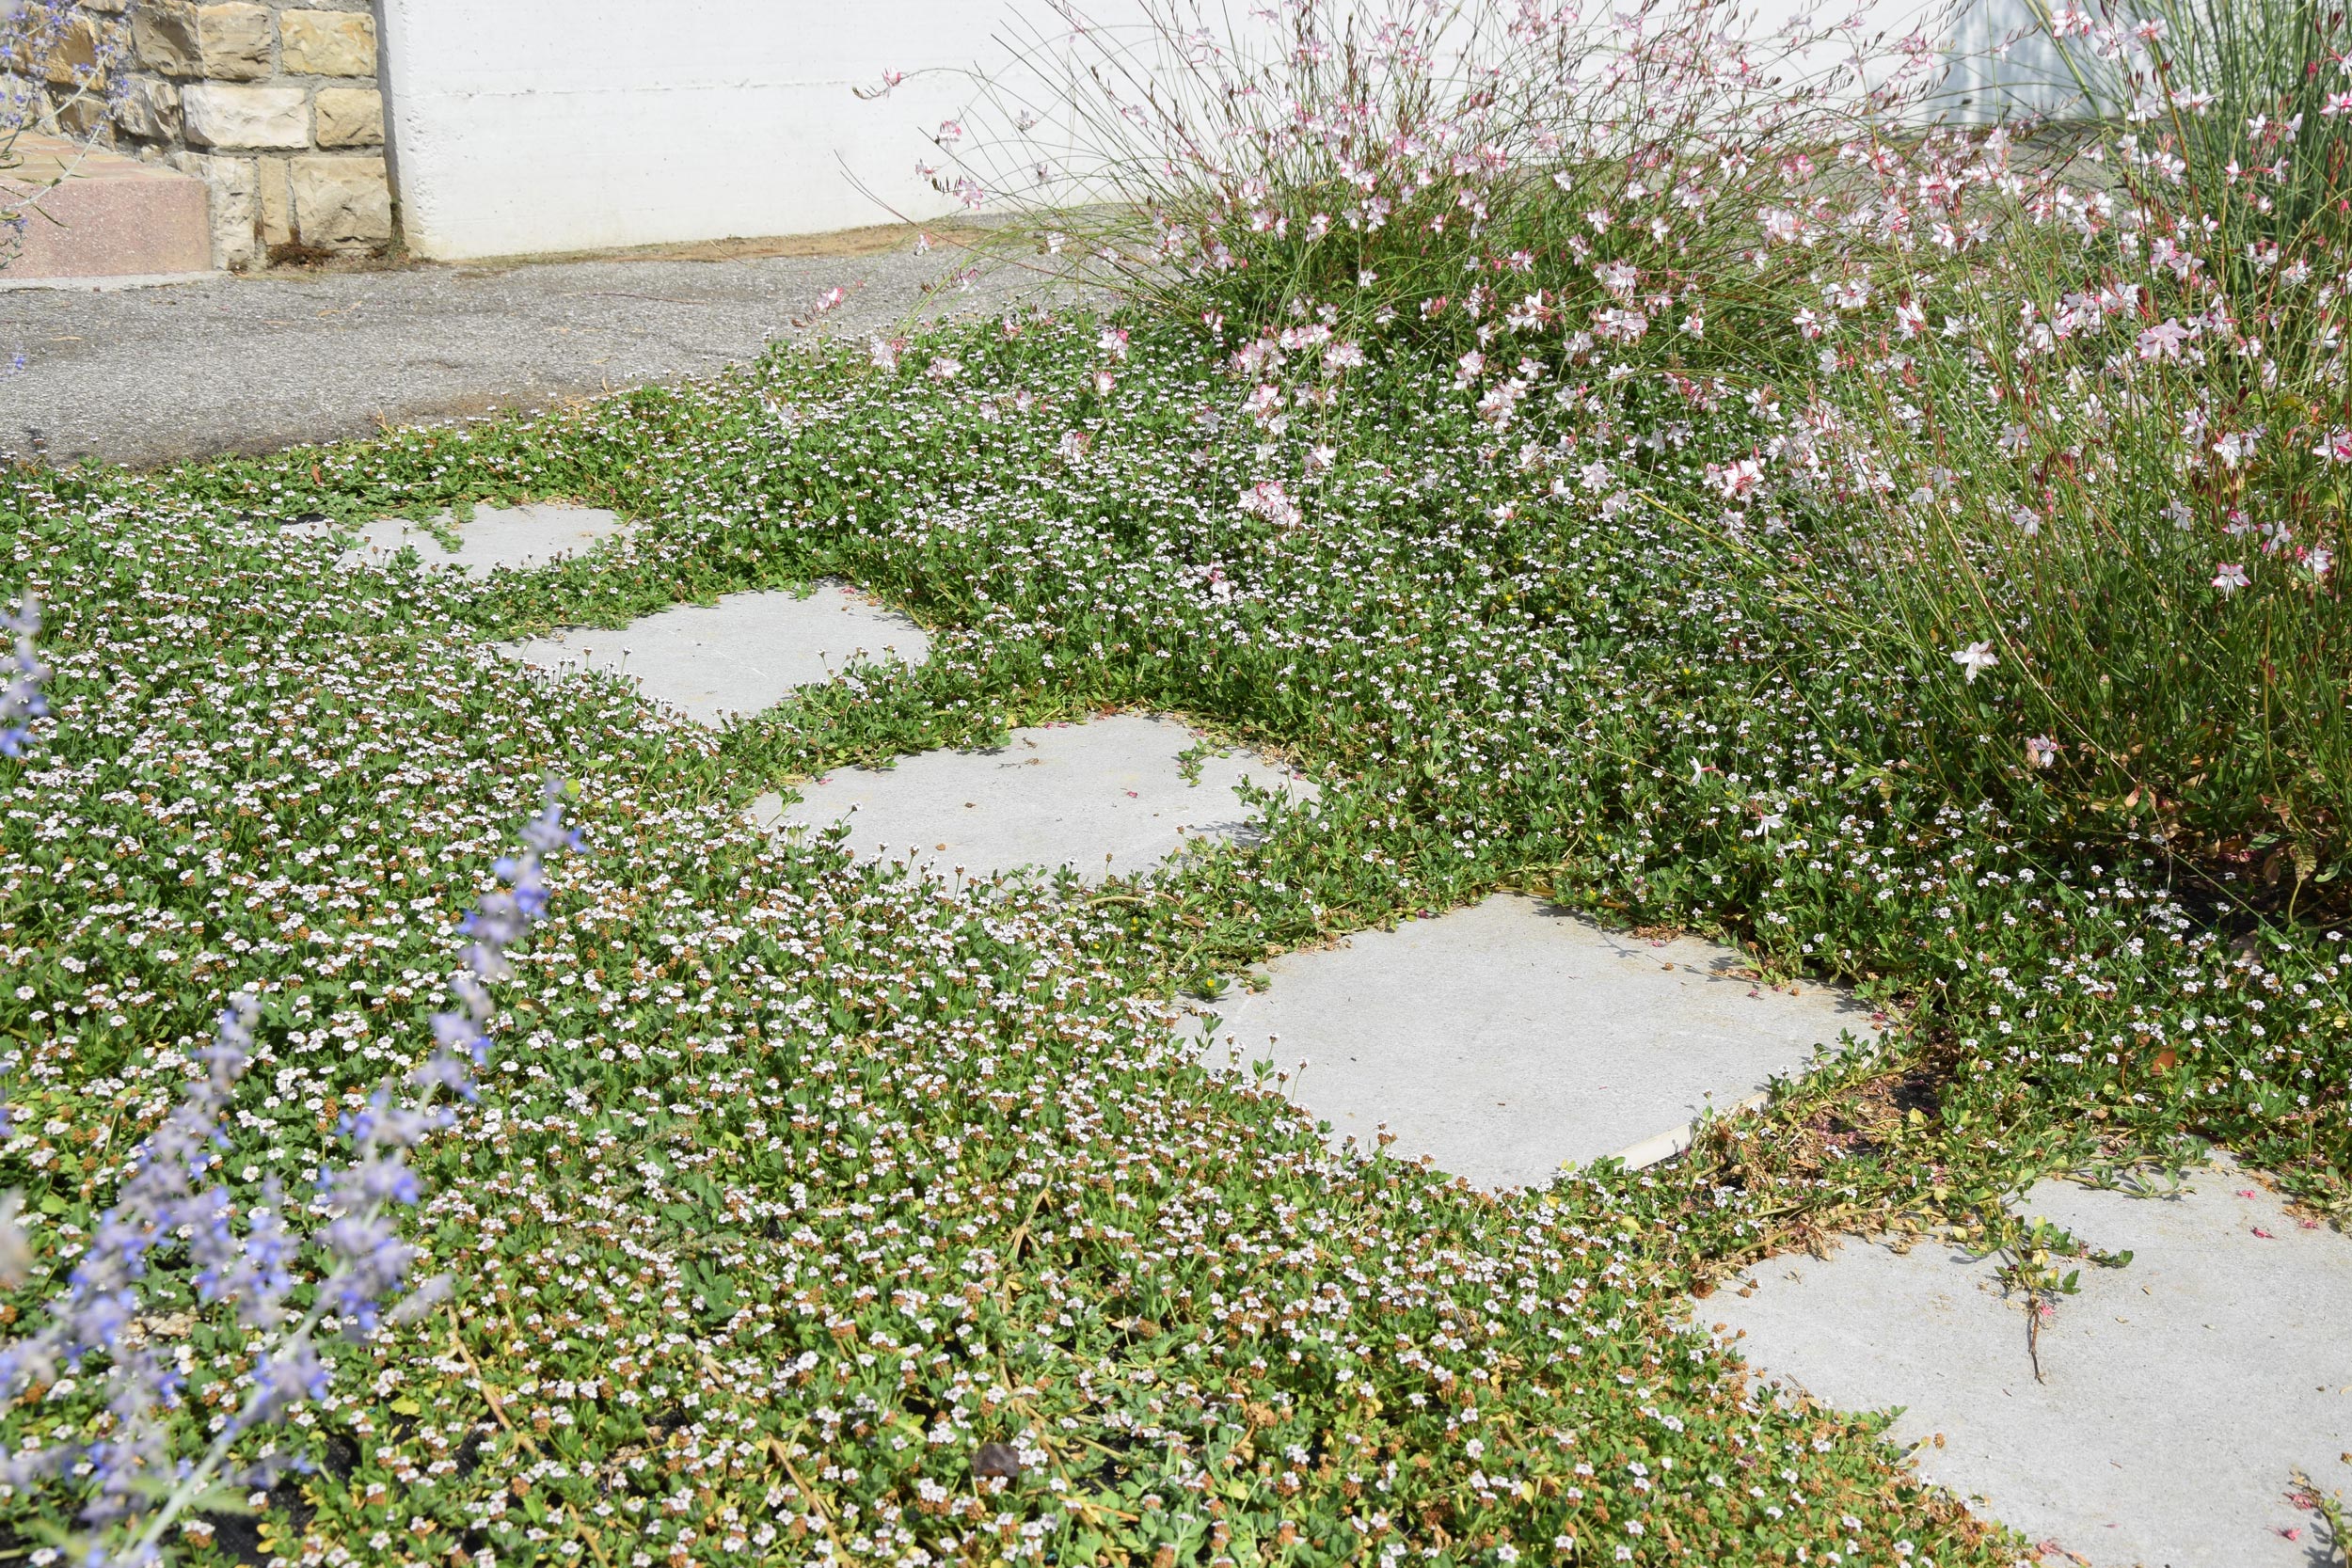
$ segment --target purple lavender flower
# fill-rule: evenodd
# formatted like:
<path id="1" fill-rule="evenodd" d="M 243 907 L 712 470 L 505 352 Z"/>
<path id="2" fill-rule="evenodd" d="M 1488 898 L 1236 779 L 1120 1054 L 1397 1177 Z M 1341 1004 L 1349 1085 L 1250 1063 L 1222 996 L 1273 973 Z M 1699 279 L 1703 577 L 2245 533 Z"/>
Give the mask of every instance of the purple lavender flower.
<path id="1" fill-rule="evenodd" d="M 27 591 L 13 612 L 0 612 L 0 625 L 14 636 L 12 652 L 0 662 L 0 756 L 21 758 L 31 738 L 30 721 L 45 715 L 49 709 L 41 689 L 50 672 L 40 660 L 34 640 L 41 624 L 38 600 Z"/>

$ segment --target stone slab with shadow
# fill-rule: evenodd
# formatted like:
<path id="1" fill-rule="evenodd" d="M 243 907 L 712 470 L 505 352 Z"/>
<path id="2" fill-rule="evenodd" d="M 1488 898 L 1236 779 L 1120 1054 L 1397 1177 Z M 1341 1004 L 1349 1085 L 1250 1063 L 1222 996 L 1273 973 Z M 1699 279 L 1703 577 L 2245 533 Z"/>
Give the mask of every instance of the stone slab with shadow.
<path id="1" fill-rule="evenodd" d="M 1870 1010 L 1838 992 L 1807 985 L 1776 990 L 1738 976 L 1740 955 L 1690 938 L 1660 942 L 1609 930 L 1530 897 L 1500 895 L 1473 907 L 1354 936 L 1336 947 L 1281 956 L 1259 967 L 1265 988 L 1199 1005 L 1217 1019 L 1202 1048 L 1213 1065 L 1262 1059 L 1287 1072 L 1307 1062 L 1293 1097 L 1343 1137 L 1370 1148 L 1383 1128 L 1395 1136 L 1391 1156 L 1420 1159 L 1487 1189 L 1544 1186 L 1563 1166 L 1613 1155 L 1646 1164 L 1685 1148 L 1693 1119 L 1752 1101 L 1774 1075 L 1799 1071 L 1819 1049 L 1871 1031 Z"/>
<path id="2" fill-rule="evenodd" d="M 549 672 L 584 668 L 619 674 L 635 682 L 644 696 L 700 722 L 716 724 L 731 714 L 755 714 L 783 701 L 798 687 L 823 682 L 853 660 L 897 658 L 914 664 L 927 657 L 930 641 L 917 625 L 839 583 L 825 582 L 805 594 L 779 590 L 731 594 L 707 606 L 678 606 L 615 629 L 576 628 L 501 649 L 525 664 Z"/>
<path id="3" fill-rule="evenodd" d="M 803 785 L 791 802 L 773 793 L 755 801 L 750 815 L 761 828 L 808 831 L 848 818 L 852 847 L 863 856 L 905 856 L 944 875 L 960 866 L 974 879 L 1025 867 L 1070 867 L 1089 879 L 1146 872 L 1194 843 L 1251 833 L 1255 814 L 1235 791 L 1242 780 L 1303 800 L 1313 797 L 1313 786 L 1273 761 L 1240 753 L 1200 757 L 1196 778 L 1187 778 L 1184 755 L 1201 745 L 1200 736 L 1173 720 L 1123 713 L 1083 722 L 1014 729 L 1002 746 L 987 750 L 942 750 L 903 758 L 889 769 L 845 768 Z"/>

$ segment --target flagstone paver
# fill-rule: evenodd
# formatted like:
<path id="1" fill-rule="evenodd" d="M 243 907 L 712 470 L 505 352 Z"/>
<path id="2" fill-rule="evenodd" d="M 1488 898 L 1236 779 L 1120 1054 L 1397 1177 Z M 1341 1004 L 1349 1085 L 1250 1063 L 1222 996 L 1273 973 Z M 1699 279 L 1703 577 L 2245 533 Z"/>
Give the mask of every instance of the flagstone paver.
<path id="1" fill-rule="evenodd" d="M 1920 1471 L 2026 1534 L 2105 1568 L 2146 1563 L 2179 1568 L 2306 1568 L 2330 1560 L 2317 1544 L 2316 1519 L 2286 1499 L 2296 1466 L 2328 1490 L 2352 1494 L 2352 1239 L 2298 1222 L 2276 1197 L 2226 1164 L 2196 1174 L 2181 1197 L 2143 1196 L 2050 1180 L 2035 1186 L 2024 1204 L 2098 1249 L 2134 1254 L 2124 1268 L 2080 1267 L 2078 1294 L 2061 1298 L 2039 1336 L 2040 1383 L 2028 1359 L 2024 1306 L 2000 1295 L 1994 1259 L 1971 1260 L 1947 1243 L 1924 1243 L 1900 1256 L 1880 1242 L 1851 1240 L 1828 1260 L 1783 1257 L 1749 1270 L 1753 1296 L 1724 1290 L 1694 1307 L 1700 1321 L 1740 1333 L 1740 1349 L 1763 1370 L 1846 1408 L 1904 1407 L 1891 1438 L 1917 1449 Z"/>
<path id="2" fill-rule="evenodd" d="M 611 511 L 552 503 L 532 503 L 510 508 L 477 506 L 470 521 L 451 525 L 462 546 L 455 552 L 448 551 L 434 532 L 418 524 L 397 517 L 381 518 L 356 530 L 361 545 L 342 557 L 339 563 L 348 567 L 387 564 L 403 547 L 413 547 L 426 566 L 457 567 L 471 577 L 486 576 L 497 567 L 526 568 L 544 565 L 563 557 L 584 553 L 596 544 L 622 531 L 624 523 Z M 311 525 L 310 531 L 326 532 L 323 525 Z"/>
<path id="3" fill-rule="evenodd" d="M 1196 840 L 1249 833 L 1254 812 L 1234 792 L 1244 779 L 1305 800 L 1314 787 L 1272 761 L 1245 755 L 1209 756 L 1200 766 L 1198 784 L 1187 780 L 1179 756 L 1201 743 L 1193 732 L 1171 721 L 1121 714 L 1089 721 L 1014 730 L 1002 746 L 987 751 L 941 751 L 907 757 L 888 770 L 843 769 L 802 786 L 796 802 L 768 794 L 753 804 L 752 818 L 763 827 L 813 829 L 849 816 L 851 845 L 860 854 L 907 856 L 944 874 L 959 864 L 974 878 L 1023 866 L 1072 867 L 1089 879 L 1144 872 Z"/>
<path id="4" fill-rule="evenodd" d="M 1385 1124 L 1394 1157 L 1430 1157 L 1437 1167 L 1490 1188 L 1543 1185 L 1564 1165 L 1632 1151 L 1630 1163 L 1647 1163 L 1686 1146 L 1685 1126 L 1709 1108 L 1726 1112 L 1848 1032 L 1868 1034 L 1870 1013 L 1838 993 L 1810 986 L 1776 991 L 1735 976 L 1739 954 L 1691 939 L 1661 942 L 1612 932 L 1529 897 L 1501 895 L 1472 908 L 1355 936 L 1341 947 L 1281 956 L 1260 967 L 1268 988 L 1209 1004 L 1219 1021 L 1206 1050 L 1212 1063 L 1267 1059 L 1283 1071 L 1309 1063 L 1292 1094 L 1342 1137 L 1370 1148 Z"/>
<path id="5" fill-rule="evenodd" d="M 620 673 L 634 680 L 645 696 L 709 724 L 731 713 L 755 713 L 784 700 L 796 687 L 824 681 L 852 658 L 896 657 L 917 663 L 929 654 L 929 639 L 916 625 L 840 584 L 827 582 L 804 595 L 782 590 L 728 594 L 710 606 L 682 606 L 649 616 L 620 629 L 574 629 L 501 649 L 515 658 L 541 669 L 585 668 Z"/>

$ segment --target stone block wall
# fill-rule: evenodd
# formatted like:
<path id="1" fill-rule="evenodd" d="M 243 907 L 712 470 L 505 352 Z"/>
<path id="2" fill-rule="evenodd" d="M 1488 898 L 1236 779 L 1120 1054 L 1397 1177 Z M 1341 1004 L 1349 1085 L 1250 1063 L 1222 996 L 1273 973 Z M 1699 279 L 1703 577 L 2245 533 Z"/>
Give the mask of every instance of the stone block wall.
<path id="1" fill-rule="evenodd" d="M 111 126 L 116 148 L 200 177 L 211 190 L 214 264 L 240 269 L 295 255 L 383 251 L 394 238 L 394 217 L 387 166 L 377 23 L 367 0 L 84 0 L 88 8 L 119 8 L 104 26 L 120 28 L 128 82 Z"/>

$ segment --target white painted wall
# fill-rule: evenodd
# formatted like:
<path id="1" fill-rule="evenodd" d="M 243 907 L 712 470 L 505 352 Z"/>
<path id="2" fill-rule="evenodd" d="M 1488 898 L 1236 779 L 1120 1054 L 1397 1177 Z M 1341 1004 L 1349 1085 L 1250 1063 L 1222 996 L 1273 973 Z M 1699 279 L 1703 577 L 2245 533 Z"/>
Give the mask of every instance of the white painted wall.
<path id="1" fill-rule="evenodd" d="M 878 85 L 884 69 L 964 68 L 1000 57 L 991 40 L 1009 11 L 1005 0 L 381 0 L 393 152 L 405 237 L 417 254 L 443 260 L 827 230 L 943 214 L 954 205 L 914 174 L 933 128 L 961 108 L 971 88 L 957 75 L 913 76 L 886 99 L 861 103 L 851 87 Z"/>

